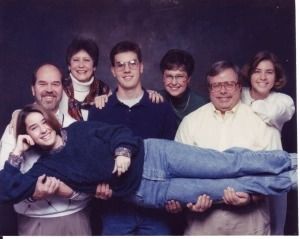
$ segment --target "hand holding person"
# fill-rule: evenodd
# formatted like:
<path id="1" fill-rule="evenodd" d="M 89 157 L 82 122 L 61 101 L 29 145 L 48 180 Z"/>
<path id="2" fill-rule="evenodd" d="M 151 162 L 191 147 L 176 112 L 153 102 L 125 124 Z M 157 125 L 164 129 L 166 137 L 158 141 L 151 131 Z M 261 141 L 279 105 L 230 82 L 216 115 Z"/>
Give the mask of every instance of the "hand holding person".
<path id="1" fill-rule="evenodd" d="M 95 107 L 99 109 L 100 109 L 104 108 L 106 104 L 108 101 L 109 96 L 113 95 L 112 94 L 112 93 L 110 90 L 108 94 L 106 94 L 100 95 L 95 97 L 94 102 Z"/>
<path id="2" fill-rule="evenodd" d="M 213 202 L 208 195 L 204 194 L 204 195 L 199 196 L 196 203 L 195 204 L 191 203 L 188 203 L 187 206 L 188 207 L 190 211 L 195 212 L 203 212 L 207 210 L 212 207 L 212 202 Z"/>
<path id="3" fill-rule="evenodd" d="M 45 198 L 51 195 L 55 194 L 58 189 L 60 185 L 60 180 L 59 180 L 54 177 L 47 177 L 45 174 L 39 177 L 38 178 L 35 188 L 35 190 L 32 196 L 32 199 L 36 200 L 40 200 Z"/>
<path id="4" fill-rule="evenodd" d="M 223 197 L 224 203 L 228 205 L 239 206 L 243 206 L 247 205 L 251 203 L 251 199 L 250 194 L 243 192 L 236 192 L 233 188 L 229 187 L 227 187 L 224 191 L 224 195 Z"/>
<path id="5" fill-rule="evenodd" d="M 159 103 L 164 102 L 164 98 L 161 94 L 156 91 L 152 90 L 147 90 L 148 96 L 149 94 L 149 99 L 150 99 L 152 103 Z"/>
<path id="6" fill-rule="evenodd" d="M 109 184 L 104 183 L 98 184 L 96 191 L 95 197 L 99 199 L 106 200 L 110 198 L 111 198 L 112 194 L 112 191 L 110 187 L 109 188 Z"/>
<path id="7" fill-rule="evenodd" d="M 74 190 L 63 182 L 61 181 L 59 181 L 59 185 L 57 190 L 56 193 L 58 195 L 65 198 L 71 198 L 74 193 L 77 193 Z"/>
<path id="8" fill-rule="evenodd" d="M 72 199 L 76 197 L 78 197 L 79 193 L 75 191 L 70 187 L 63 182 L 56 178 L 47 176 L 44 174 L 38 178 L 35 189 L 35 191 L 32 196 L 33 201 L 34 200 L 39 200 L 44 199 L 54 194 L 65 198 Z"/>
<path id="9" fill-rule="evenodd" d="M 182 212 L 183 208 L 182 210 L 182 207 L 178 201 L 170 200 L 171 201 L 167 201 L 165 207 L 165 208 L 167 212 L 175 214 L 176 213 Z"/>

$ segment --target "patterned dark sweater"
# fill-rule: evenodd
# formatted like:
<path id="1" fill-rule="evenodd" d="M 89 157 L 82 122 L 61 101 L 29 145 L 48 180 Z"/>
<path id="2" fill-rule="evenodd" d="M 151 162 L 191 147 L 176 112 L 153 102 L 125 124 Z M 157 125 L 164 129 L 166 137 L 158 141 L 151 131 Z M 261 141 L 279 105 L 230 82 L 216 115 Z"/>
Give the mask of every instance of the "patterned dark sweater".
<path id="1" fill-rule="evenodd" d="M 109 183 L 115 196 L 122 197 L 128 196 L 136 191 L 140 183 L 143 169 L 144 151 L 143 140 L 137 137 L 133 136 L 131 131 L 127 128 L 123 126 L 113 126 L 100 122 L 76 122 L 66 128 L 67 138 L 65 146 L 60 150 L 52 152 L 44 152 L 41 157 L 28 172 L 22 174 L 19 169 L 11 166 L 7 161 L 4 168 L 0 173 L 0 203 L 9 202 L 18 202 L 32 195 L 38 177 L 44 174 L 58 178 L 73 189 L 77 191 L 94 194 L 98 183 L 105 182 Z M 112 173 L 114 165 L 114 150 L 118 147 L 126 147 L 130 149 L 132 153 L 131 164 L 127 172 L 119 177 Z"/>

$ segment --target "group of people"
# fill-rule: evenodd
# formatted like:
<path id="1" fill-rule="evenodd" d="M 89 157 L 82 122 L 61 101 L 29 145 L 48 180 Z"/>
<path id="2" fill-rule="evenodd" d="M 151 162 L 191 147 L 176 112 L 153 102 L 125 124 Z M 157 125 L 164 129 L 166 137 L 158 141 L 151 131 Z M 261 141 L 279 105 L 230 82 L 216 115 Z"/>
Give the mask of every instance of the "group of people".
<path id="1" fill-rule="evenodd" d="M 280 133 L 284 123 L 292 118 L 295 108 L 292 98 L 285 94 L 277 92 L 286 82 L 284 71 L 276 56 L 272 52 L 263 51 L 256 54 L 247 65 L 240 70 L 232 62 L 219 61 L 211 65 L 206 77 L 210 102 L 189 87 L 194 68 L 194 59 L 190 53 L 179 49 L 171 49 L 161 59 L 160 68 L 165 89 L 159 92 L 147 91 L 142 85 L 143 61 L 140 47 L 135 42 L 125 41 L 117 43 L 110 52 L 111 71 L 118 85 L 113 92 L 108 85 L 94 77 L 98 61 L 98 47 L 92 39 L 76 38 L 68 46 L 66 57 L 69 73 L 65 78 L 59 68 L 50 63 L 39 66 L 34 73 L 31 88 L 35 103 L 25 107 L 19 112 L 16 126 L 8 125 L 1 139 L 0 166 L 0 202 L 13 202 L 18 219 L 18 235 L 182 235 L 254 235 L 283 234 L 286 210 L 286 194 L 295 184 L 295 158 L 282 150 Z"/>

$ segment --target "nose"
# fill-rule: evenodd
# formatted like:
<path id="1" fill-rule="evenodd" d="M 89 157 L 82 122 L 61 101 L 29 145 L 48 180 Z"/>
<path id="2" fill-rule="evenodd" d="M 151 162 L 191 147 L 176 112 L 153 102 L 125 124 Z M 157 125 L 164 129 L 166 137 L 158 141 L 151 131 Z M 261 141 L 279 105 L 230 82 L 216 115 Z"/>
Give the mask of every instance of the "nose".
<path id="1" fill-rule="evenodd" d="M 48 92 L 52 92 L 53 91 L 52 86 L 51 84 L 48 84 L 46 90 Z"/>
<path id="2" fill-rule="evenodd" d="M 223 94 L 227 92 L 225 85 L 221 84 L 220 89 L 220 93 L 221 93 Z"/>
<path id="3" fill-rule="evenodd" d="M 178 81 L 177 81 L 176 77 L 172 76 L 172 78 L 171 83 L 175 85 L 176 85 Z"/>
<path id="4" fill-rule="evenodd" d="M 79 67 L 83 67 L 84 65 L 84 63 L 81 59 L 78 64 Z"/>
<path id="5" fill-rule="evenodd" d="M 47 130 L 47 129 L 46 125 L 41 125 L 40 129 L 41 131 L 41 133 L 45 133 Z"/>
<path id="6" fill-rule="evenodd" d="M 125 63 L 124 66 L 124 70 L 125 72 L 129 72 L 130 70 L 129 63 Z"/>
<path id="7" fill-rule="evenodd" d="M 261 72 L 260 76 L 261 80 L 265 80 L 266 78 L 266 73 L 265 72 Z"/>

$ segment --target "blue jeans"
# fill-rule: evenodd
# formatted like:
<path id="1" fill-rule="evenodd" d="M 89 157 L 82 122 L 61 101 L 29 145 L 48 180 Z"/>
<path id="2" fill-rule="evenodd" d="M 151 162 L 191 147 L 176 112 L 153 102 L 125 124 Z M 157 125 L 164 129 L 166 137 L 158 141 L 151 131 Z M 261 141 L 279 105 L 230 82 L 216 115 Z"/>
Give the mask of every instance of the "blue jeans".
<path id="1" fill-rule="evenodd" d="M 204 194 L 209 195 L 215 201 L 222 200 L 223 192 L 228 186 L 232 187 L 237 191 L 267 195 L 277 195 L 287 191 L 292 187 L 291 174 L 292 161 L 289 158 L 289 154 L 281 150 L 273 151 L 258 151 L 256 152 L 244 149 L 234 148 L 223 152 L 219 152 L 211 149 L 205 149 L 194 146 L 186 145 L 172 141 L 153 139 L 144 140 L 145 151 L 144 166 L 143 175 L 140 186 L 133 199 L 137 204 L 146 207 L 153 207 L 155 208 L 164 207 L 165 202 L 169 200 L 176 200 L 184 204 L 191 202 L 195 202 L 198 196 Z"/>

